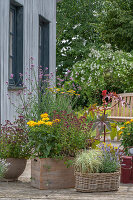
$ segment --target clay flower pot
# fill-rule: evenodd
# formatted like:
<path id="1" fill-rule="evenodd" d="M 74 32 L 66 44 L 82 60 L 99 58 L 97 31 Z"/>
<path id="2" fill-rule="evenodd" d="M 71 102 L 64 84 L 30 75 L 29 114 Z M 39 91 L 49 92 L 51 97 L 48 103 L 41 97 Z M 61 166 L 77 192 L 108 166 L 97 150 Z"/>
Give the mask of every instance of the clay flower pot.
<path id="1" fill-rule="evenodd" d="M 6 159 L 8 163 L 10 163 L 10 165 L 8 167 L 8 169 L 4 176 L 4 179 L 2 180 L 7 181 L 14 181 L 18 180 L 18 178 L 24 171 L 26 166 L 27 160 L 23 158 L 8 158 Z"/>

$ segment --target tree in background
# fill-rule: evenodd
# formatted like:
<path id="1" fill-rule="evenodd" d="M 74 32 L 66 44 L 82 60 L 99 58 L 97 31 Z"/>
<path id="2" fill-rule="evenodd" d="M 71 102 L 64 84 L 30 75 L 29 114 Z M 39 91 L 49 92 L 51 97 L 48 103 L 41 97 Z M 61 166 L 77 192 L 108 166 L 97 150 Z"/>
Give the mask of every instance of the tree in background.
<path id="1" fill-rule="evenodd" d="M 89 51 L 90 48 L 93 44 L 98 45 L 101 43 L 100 39 L 99 34 L 97 31 L 97 25 L 98 21 L 97 12 L 101 11 L 102 0 L 63 0 L 63 1 L 57 3 L 57 64 L 58 70 L 57 74 L 62 74 L 68 69 L 70 70 L 74 64 L 78 61 L 84 60 L 88 57 Z"/>
<path id="2" fill-rule="evenodd" d="M 133 43 L 133 0 L 63 0 L 57 4 L 57 75 L 62 76 L 69 68 L 72 72 L 65 80 L 65 87 L 73 86 L 75 90 L 79 89 L 80 97 L 76 105 L 83 106 L 91 104 L 89 103 L 99 102 L 101 91 L 105 89 L 119 93 L 128 92 L 133 92 L 133 67 L 132 63 L 133 59 L 133 53 L 125 53 L 132 51 Z"/>
<path id="3" fill-rule="evenodd" d="M 103 12 L 99 13 L 99 32 L 102 39 L 106 42 L 112 44 L 113 47 L 117 46 L 120 49 L 129 52 L 133 50 L 133 0 L 106 0 L 102 5 L 102 11 Z"/>

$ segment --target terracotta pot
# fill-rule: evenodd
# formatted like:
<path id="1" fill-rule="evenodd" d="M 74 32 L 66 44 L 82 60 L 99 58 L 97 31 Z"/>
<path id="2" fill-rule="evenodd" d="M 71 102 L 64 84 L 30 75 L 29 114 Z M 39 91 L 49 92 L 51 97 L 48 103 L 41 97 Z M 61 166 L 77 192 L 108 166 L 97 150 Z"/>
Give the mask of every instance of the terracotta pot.
<path id="1" fill-rule="evenodd" d="M 42 159 L 36 158 L 36 159 L 32 159 L 31 164 L 31 185 L 39 189 L 61 189 L 70 188 L 74 188 L 75 184 L 74 169 L 72 166 L 68 168 L 64 162 L 66 160 L 60 160 L 49 158 L 40 158 Z"/>
<path id="2" fill-rule="evenodd" d="M 8 169 L 4 176 L 4 179 L 2 180 L 9 181 L 14 181 L 18 180 L 18 178 L 24 171 L 26 166 L 27 160 L 22 158 L 8 158 L 6 159 L 8 163 L 10 163 L 10 165 L 8 167 Z"/>

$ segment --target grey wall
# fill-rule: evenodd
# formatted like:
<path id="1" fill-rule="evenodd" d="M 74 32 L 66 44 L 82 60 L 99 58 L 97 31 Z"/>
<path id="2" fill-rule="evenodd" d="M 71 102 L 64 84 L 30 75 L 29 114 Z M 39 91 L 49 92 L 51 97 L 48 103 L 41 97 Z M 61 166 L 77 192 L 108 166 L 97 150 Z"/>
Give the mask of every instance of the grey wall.
<path id="1" fill-rule="evenodd" d="M 24 27 L 23 34 L 24 40 L 23 47 L 24 47 L 23 51 L 23 55 L 24 71 L 29 67 L 29 58 L 32 56 L 34 59 L 34 63 L 37 68 L 38 64 L 38 39 L 39 15 L 41 15 L 45 18 L 50 21 L 50 58 L 49 56 L 50 71 L 55 73 L 56 65 L 56 1 L 54 0 L 16 0 L 16 1 L 24 6 Z M 9 46 L 9 10 L 10 0 L 0 0 L 0 87 L 1 85 L 0 92 L 1 95 L 0 100 L 0 104 L 1 122 L 4 123 L 4 121 L 8 119 L 12 121 L 15 118 L 16 114 L 15 109 L 11 102 L 15 102 L 16 105 L 19 105 L 20 100 L 18 94 L 17 96 L 17 91 L 12 91 L 8 90 L 8 86 L 5 81 L 8 81 L 8 68 Z M 25 82 L 26 84 L 26 79 Z"/>

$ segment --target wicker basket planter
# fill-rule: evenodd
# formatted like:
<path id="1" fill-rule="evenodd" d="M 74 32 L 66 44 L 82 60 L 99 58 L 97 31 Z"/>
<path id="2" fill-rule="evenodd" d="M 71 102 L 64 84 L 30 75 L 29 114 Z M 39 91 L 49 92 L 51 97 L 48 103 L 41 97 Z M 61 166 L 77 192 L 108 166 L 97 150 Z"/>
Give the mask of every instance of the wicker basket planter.
<path id="1" fill-rule="evenodd" d="M 114 191 L 118 190 L 119 186 L 119 182 L 120 172 L 108 173 L 90 173 L 84 174 L 75 171 L 76 184 L 75 185 L 76 190 L 82 192 L 97 192 L 110 191 Z"/>

